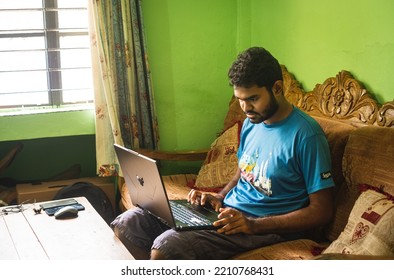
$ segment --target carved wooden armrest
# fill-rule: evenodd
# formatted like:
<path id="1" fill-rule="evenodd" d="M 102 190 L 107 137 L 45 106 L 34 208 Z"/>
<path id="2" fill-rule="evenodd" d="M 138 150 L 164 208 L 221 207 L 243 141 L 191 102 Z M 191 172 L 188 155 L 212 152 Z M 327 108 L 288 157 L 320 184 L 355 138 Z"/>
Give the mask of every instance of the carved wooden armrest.
<path id="1" fill-rule="evenodd" d="M 158 150 L 140 149 L 136 149 L 136 153 L 137 152 L 150 158 L 152 158 L 158 160 L 184 161 L 201 161 L 205 160 L 206 157 L 209 150 L 209 149 L 196 150 L 184 151 L 162 151 Z"/>

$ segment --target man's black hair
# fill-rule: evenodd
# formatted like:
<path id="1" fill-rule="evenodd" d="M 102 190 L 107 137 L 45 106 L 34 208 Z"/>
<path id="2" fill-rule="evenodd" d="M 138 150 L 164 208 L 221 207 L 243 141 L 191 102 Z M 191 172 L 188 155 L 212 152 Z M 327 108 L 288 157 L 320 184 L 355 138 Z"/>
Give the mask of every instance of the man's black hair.
<path id="1" fill-rule="evenodd" d="M 277 80 L 283 80 L 281 67 L 277 59 L 272 56 L 270 52 L 261 47 L 252 47 L 239 54 L 236 60 L 229 69 L 228 76 L 230 80 L 229 82 L 231 86 L 248 88 L 253 86 L 264 87 L 271 91 L 274 84 Z"/>

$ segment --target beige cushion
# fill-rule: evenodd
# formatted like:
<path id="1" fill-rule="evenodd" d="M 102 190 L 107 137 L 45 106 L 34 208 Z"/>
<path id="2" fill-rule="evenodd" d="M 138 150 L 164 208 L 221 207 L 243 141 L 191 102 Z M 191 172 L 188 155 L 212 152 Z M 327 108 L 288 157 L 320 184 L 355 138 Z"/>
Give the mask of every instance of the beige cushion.
<path id="1" fill-rule="evenodd" d="M 230 101 L 229 104 L 229 108 L 225 117 L 223 132 L 231 127 L 236 123 L 241 123 L 245 120 L 246 116 L 240 107 L 238 99 L 233 96 Z"/>
<path id="2" fill-rule="evenodd" d="M 368 189 L 361 194 L 357 200 L 350 214 L 347 225 L 340 235 L 323 253 L 336 253 L 362 255 L 379 255 L 394 256 L 394 235 L 391 229 L 394 229 L 394 201 L 393 197 L 373 189 Z"/>
<path id="3" fill-rule="evenodd" d="M 213 142 L 205 160 L 198 174 L 194 187 L 195 188 L 205 191 L 215 191 L 219 190 L 227 184 L 233 177 L 238 167 L 236 154 L 238 149 L 239 141 L 239 134 L 241 126 L 240 123 L 236 123 L 225 131 Z"/>
<path id="4" fill-rule="evenodd" d="M 190 187 L 189 186 L 190 182 L 195 181 L 197 175 L 193 174 L 176 174 L 178 175 L 173 175 L 163 176 L 163 183 L 164 183 L 168 198 L 171 200 L 182 199 L 187 199 L 187 196 L 190 191 Z"/>
<path id="5" fill-rule="evenodd" d="M 232 259 L 243 260 L 296 260 L 311 259 L 315 258 L 315 255 L 319 254 L 325 244 L 322 245 L 311 240 L 305 239 L 299 239 L 297 240 L 283 242 L 268 246 L 263 247 L 240 254 L 233 257 Z"/>
<path id="6" fill-rule="evenodd" d="M 344 164 L 342 168 L 345 176 L 345 182 L 340 188 L 336 196 L 335 207 L 335 218 L 328 231 L 327 236 L 330 241 L 335 241 L 346 225 L 349 215 L 360 193 L 358 187 L 361 184 L 368 184 L 374 186 L 383 186 L 385 191 L 394 196 L 394 164 L 392 164 L 394 152 L 394 146 L 392 142 L 394 138 L 394 129 L 378 127 L 363 127 L 352 131 L 346 145 L 342 163 Z"/>

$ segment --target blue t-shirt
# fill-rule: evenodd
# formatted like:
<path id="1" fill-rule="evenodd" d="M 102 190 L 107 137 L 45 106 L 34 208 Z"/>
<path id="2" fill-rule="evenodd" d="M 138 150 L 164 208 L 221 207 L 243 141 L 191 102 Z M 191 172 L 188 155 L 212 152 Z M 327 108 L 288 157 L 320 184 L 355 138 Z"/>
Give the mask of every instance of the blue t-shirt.
<path id="1" fill-rule="evenodd" d="M 310 203 L 308 195 L 322 189 L 335 186 L 331 175 L 331 161 L 328 143 L 324 133 L 318 123 L 311 117 L 297 108 L 294 108 L 291 114 L 285 119 L 277 123 L 268 125 L 264 123 L 252 124 L 249 119 L 245 119 L 241 132 L 240 143 L 238 151 L 238 165 L 241 171 L 241 177 L 237 184 L 225 197 L 224 204 L 252 215 L 260 217 L 265 216 L 283 214 L 305 207 Z"/>

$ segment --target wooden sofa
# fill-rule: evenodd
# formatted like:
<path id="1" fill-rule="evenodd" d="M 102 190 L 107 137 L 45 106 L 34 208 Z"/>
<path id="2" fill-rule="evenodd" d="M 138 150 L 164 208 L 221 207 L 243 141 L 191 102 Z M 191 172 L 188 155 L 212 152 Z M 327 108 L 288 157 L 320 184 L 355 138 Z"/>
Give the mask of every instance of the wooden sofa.
<path id="1" fill-rule="evenodd" d="M 341 71 L 334 77 L 328 78 L 323 84 L 319 84 L 310 92 L 305 93 L 291 73 L 283 66 L 285 94 L 290 102 L 315 118 L 320 124 L 325 132 L 328 139 L 331 151 L 333 168 L 333 174 L 336 185 L 335 196 L 335 216 L 331 223 L 312 232 L 310 238 L 281 243 L 247 252 L 233 257 L 237 259 L 328 259 L 363 258 L 394 259 L 394 201 L 394 123 L 394 101 L 379 105 L 361 84 L 348 71 Z M 353 218 L 361 219 L 356 211 L 355 203 L 362 192 L 366 192 L 366 185 L 370 192 L 377 192 L 384 194 L 390 207 L 386 207 L 385 214 L 380 215 L 382 222 L 375 224 L 367 225 L 367 221 L 358 222 L 363 230 L 368 227 L 370 231 L 366 233 L 355 229 Z M 177 174 L 163 177 L 167 192 L 170 199 L 185 198 L 199 174 Z M 202 151 L 180 152 L 169 152 L 140 150 L 140 152 L 159 160 L 200 160 L 205 159 L 208 150 Z M 239 121 L 245 118 L 239 107 L 238 101 L 231 99 L 228 112 L 225 118 L 223 132 Z M 121 196 L 121 203 L 123 210 L 133 207 L 130 201 L 126 186 L 121 184 L 120 190 Z M 364 200 L 359 199 L 358 207 L 367 207 L 366 212 L 370 209 Z M 378 224 L 384 222 L 383 228 Z M 376 241 L 378 246 L 373 245 Z"/>

